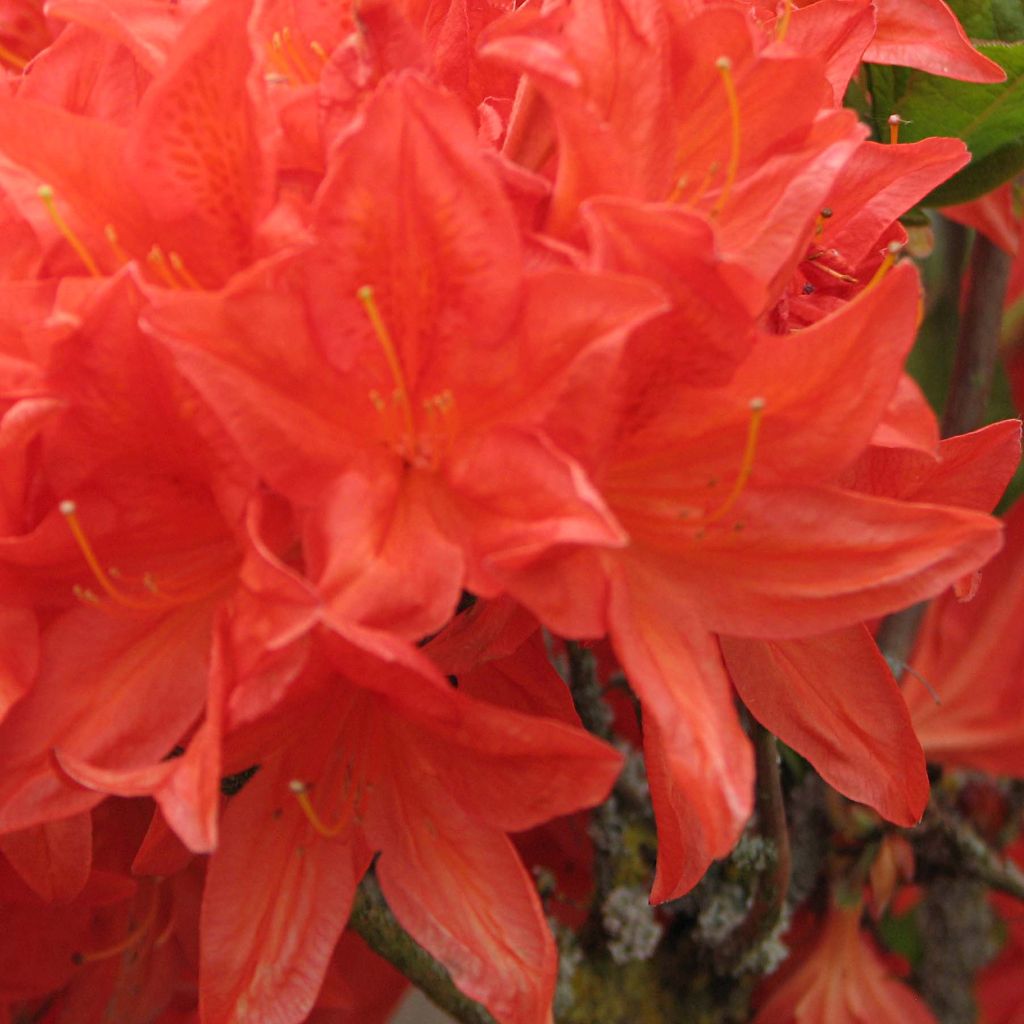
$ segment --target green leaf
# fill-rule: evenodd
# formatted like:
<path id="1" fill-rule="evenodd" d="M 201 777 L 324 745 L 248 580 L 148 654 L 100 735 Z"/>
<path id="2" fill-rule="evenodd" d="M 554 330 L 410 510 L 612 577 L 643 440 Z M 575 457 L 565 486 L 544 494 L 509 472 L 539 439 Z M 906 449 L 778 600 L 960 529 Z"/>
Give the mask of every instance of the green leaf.
<path id="1" fill-rule="evenodd" d="M 968 36 L 976 39 L 1015 42 L 1024 40 L 1024 4 L 1019 0 L 953 0 L 949 5 L 962 24 Z"/>
<path id="2" fill-rule="evenodd" d="M 1016 43 L 989 43 L 977 45 L 980 52 L 999 63 L 1007 73 L 1007 81 L 990 85 L 970 83 L 935 76 L 916 70 L 870 66 L 869 77 L 873 106 L 873 118 L 879 139 L 888 139 L 888 117 L 896 112 L 902 119 L 900 142 L 910 142 L 933 136 L 960 137 L 972 152 L 972 163 L 925 198 L 923 206 L 940 206 L 969 201 L 994 189 L 1024 169 L 1024 42 Z M 1009 0 L 998 0 L 987 5 L 990 15 L 997 3 Z M 983 0 L 973 0 L 981 8 Z"/>

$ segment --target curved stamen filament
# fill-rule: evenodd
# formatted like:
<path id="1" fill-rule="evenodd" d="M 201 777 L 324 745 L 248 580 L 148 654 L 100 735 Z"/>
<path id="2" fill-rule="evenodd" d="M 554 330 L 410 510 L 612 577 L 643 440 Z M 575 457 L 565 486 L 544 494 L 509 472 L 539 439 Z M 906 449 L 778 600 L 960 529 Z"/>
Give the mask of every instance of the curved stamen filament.
<path id="1" fill-rule="evenodd" d="M 783 15 L 776 23 L 775 32 L 775 39 L 780 42 L 784 41 L 787 35 L 793 10 L 793 0 L 785 0 Z"/>
<path id="2" fill-rule="evenodd" d="M 302 48 L 296 44 L 292 31 L 288 26 L 281 31 L 281 36 L 287 55 L 298 69 L 304 82 L 311 84 L 317 81 L 317 76 L 312 70 L 307 62 Z"/>
<path id="3" fill-rule="evenodd" d="M 115 227 L 109 223 L 104 226 L 104 234 L 117 260 L 123 265 L 130 262 L 131 258 L 121 245 Z"/>
<path id="4" fill-rule="evenodd" d="M 97 582 L 111 599 L 122 606 L 135 610 L 153 611 L 158 606 L 159 596 L 154 593 L 152 597 L 141 599 L 136 598 L 120 589 L 114 582 L 97 557 L 78 519 L 76 503 L 66 500 L 60 503 L 59 509 L 66 521 L 74 539 Z M 81 590 L 82 595 L 90 595 L 91 591 Z"/>
<path id="5" fill-rule="evenodd" d="M 884 278 L 895 263 L 896 257 L 901 250 L 902 246 L 898 243 L 894 241 L 887 246 L 886 253 L 881 263 L 864 289 L 865 292 L 870 290 L 877 286 Z"/>
<path id="6" fill-rule="evenodd" d="M 410 440 L 415 436 L 415 427 L 408 389 L 396 347 L 383 319 L 375 299 L 373 288 L 369 284 L 358 288 L 357 296 L 362 305 L 373 328 L 376 337 L 384 353 L 394 384 L 396 402 L 401 408 L 405 428 Z"/>
<path id="7" fill-rule="evenodd" d="M 319 815 L 310 798 L 307 785 L 300 780 L 290 780 L 289 789 L 296 798 L 304 814 L 315 831 L 324 838 L 334 838 L 341 834 L 352 822 L 354 815 L 354 802 L 349 799 L 350 780 L 346 780 L 346 805 L 338 821 L 331 825 L 326 824 Z"/>
<path id="8" fill-rule="evenodd" d="M 179 254 L 173 250 L 168 253 L 168 261 L 172 269 L 187 286 L 201 291 L 202 286 L 192 273 L 188 270 Z"/>
<path id="9" fill-rule="evenodd" d="M 90 276 L 98 278 L 103 276 L 91 254 L 84 244 L 71 229 L 57 207 L 54 198 L 54 191 L 51 186 L 44 184 L 39 186 L 37 193 L 54 225 L 62 236 L 66 239 L 88 271 Z"/>
<path id="10" fill-rule="evenodd" d="M 136 945 L 151 929 L 156 919 L 159 905 L 159 887 L 155 886 L 148 910 L 143 920 L 134 928 L 130 930 L 127 936 L 115 944 L 99 950 L 75 953 L 72 958 L 75 965 L 82 965 L 107 960 L 126 952 Z"/>
<path id="11" fill-rule="evenodd" d="M 0 61 L 4 61 L 10 65 L 16 70 L 21 71 L 27 66 L 28 60 L 20 56 L 1 44 L 0 45 Z"/>
<path id="12" fill-rule="evenodd" d="M 730 492 L 717 508 L 693 522 L 693 525 L 704 526 L 718 521 L 728 514 L 741 495 L 749 480 L 754 464 L 759 434 L 766 402 L 763 398 L 753 398 L 749 404 L 751 415 L 748 425 L 746 441 L 740 467 Z"/>
<path id="13" fill-rule="evenodd" d="M 740 113 L 738 97 L 732 72 L 732 65 L 729 57 L 723 56 L 716 59 L 716 67 L 721 75 L 727 98 L 731 122 L 730 153 L 726 174 L 726 179 L 718 198 L 710 212 L 712 216 L 717 216 L 724 207 L 737 176 L 739 166 L 741 134 L 740 129 Z"/>

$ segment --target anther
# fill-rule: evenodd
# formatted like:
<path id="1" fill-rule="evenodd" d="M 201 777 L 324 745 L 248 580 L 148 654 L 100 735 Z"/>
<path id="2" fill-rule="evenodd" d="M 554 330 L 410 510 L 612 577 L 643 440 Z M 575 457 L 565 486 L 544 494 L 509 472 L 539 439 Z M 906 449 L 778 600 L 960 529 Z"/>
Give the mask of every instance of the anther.
<path id="1" fill-rule="evenodd" d="M 177 290 L 181 290 L 181 285 L 177 278 L 173 275 L 162 250 L 159 245 L 154 244 L 147 255 L 147 261 L 166 286 Z"/>
<path id="2" fill-rule="evenodd" d="M 310 50 L 322 61 L 325 62 L 328 60 L 328 55 L 326 49 L 318 41 L 314 40 L 309 45 Z"/>
<path id="3" fill-rule="evenodd" d="M 727 98 L 731 124 L 730 153 L 725 182 L 719 196 L 710 212 L 710 216 L 717 216 L 724 207 L 737 176 L 740 158 L 740 113 L 738 97 L 732 72 L 732 62 L 727 56 L 721 56 L 716 60 L 715 65 L 721 75 Z"/>
<path id="4" fill-rule="evenodd" d="M 899 115 L 894 113 L 886 120 L 889 126 L 890 138 L 890 144 L 897 144 L 899 139 L 899 134 L 900 126 L 903 122 Z"/>
<path id="5" fill-rule="evenodd" d="M 103 276 L 91 254 L 79 238 L 72 230 L 56 206 L 53 188 L 47 184 L 43 184 L 38 187 L 37 193 L 54 225 L 62 236 L 67 240 L 92 277 L 99 277 Z"/>
<path id="6" fill-rule="evenodd" d="M 898 254 L 902 249 L 902 245 L 896 241 L 891 241 L 886 248 L 884 258 L 868 283 L 864 289 L 865 292 L 871 290 L 880 283 L 894 264 Z"/>

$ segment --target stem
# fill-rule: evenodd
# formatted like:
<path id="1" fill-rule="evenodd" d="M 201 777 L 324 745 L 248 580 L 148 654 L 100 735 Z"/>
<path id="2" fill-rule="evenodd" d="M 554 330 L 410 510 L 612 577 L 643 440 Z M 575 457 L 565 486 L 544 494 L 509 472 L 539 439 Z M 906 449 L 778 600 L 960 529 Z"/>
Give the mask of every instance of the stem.
<path id="1" fill-rule="evenodd" d="M 715 955 L 719 961 L 738 961 L 770 934 L 783 912 L 789 888 L 791 869 L 791 855 L 785 805 L 782 790 L 776 738 L 750 715 L 751 737 L 755 750 L 756 780 L 755 800 L 759 834 L 772 845 L 774 856 L 763 872 L 755 877 L 751 905 L 746 917 L 730 935 L 726 946 Z"/>
<path id="2" fill-rule="evenodd" d="M 942 437 L 950 437 L 973 431 L 983 425 L 997 361 L 1004 301 L 1012 262 L 1012 258 L 979 233 L 974 241 L 970 262 L 970 281 L 958 339 L 953 373 L 942 419 Z M 911 656 L 927 605 L 922 603 L 889 615 L 880 626 L 877 636 L 878 645 L 898 675 Z"/>
<path id="3" fill-rule="evenodd" d="M 943 874 L 973 878 L 995 889 L 1024 900 L 1024 873 L 1011 861 L 1004 859 L 995 851 L 964 821 L 932 802 L 921 826 L 909 835 L 915 842 L 918 858 Z M 929 838 L 938 836 L 943 842 L 938 847 L 928 842 Z"/>
<path id="4" fill-rule="evenodd" d="M 974 430 L 983 425 L 997 359 L 1003 308 L 1012 261 L 1012 257 L 979 233 L 974 241 L 970 266 L 970 281 L 958 343 L 951 385 L 942 421 L 942 436 L 950 437 Z"/>
<path id="5" fill-rule="evenodd" d="M 495 1024 L 494 1019 L 484 1007 L 467 997 L 454 985 L 447 970 L 407 934 L 389 909 L 375 877 L 371 872 L 365 876 L 356 894 L 349 925 L 374 951 L 392 964 L 411 982 L 439 1007 L 461 1024 Z"/>
<path id="6" fill-rule="evenodd" d="M 597 676 L 594 654 L 575 641 L 568 641 L 566 645 L 569 668 L 569 685 L 574 704 L 584 726 L 591 733 L 608 742 L 613 738 L 612 726 L 613 716 L 605 700 Z"/>

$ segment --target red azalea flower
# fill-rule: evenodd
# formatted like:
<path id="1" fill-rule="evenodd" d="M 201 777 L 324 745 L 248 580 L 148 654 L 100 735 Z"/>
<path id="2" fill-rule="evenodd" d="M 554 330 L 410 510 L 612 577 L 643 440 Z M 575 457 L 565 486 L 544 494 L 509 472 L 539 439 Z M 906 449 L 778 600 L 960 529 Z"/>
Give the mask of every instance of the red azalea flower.
<path id="1" fill-rule="evenodd" d="M 408 73 L 383 85 L 368 109 L 363 127 L 340 144 L 318 202 L 317 224 L 323 241 L 307 254 L 282 268 L 272 291 L 260 277 L 215 296 L 165 294 L 146 319 L 169 346 L 178 365 L 236 437 L 242 454 L 301 512 L 307 572 L 340 622 L 353 619 L 415 639 L 442 627 L 452 613 L 463 586 L 483 595 L 497 590 L 487 567 L 496 554 L 526 562 L 561 540 L 621 544 L 621 534 L 577 464 L 551 443 L 539 426 L 569 380 L 593 368 L 597 385 L 608 377 L 628 329 L 661 308 L 660 297 L 641 281 L 565 270 L 523 275 L 516 227 L 498 180 L 480 152 L 460 106 Z"/>
<path id="2" fill-rule="evenodd" d="M 869 937 L 860 929 L 862 906 L 848 907 L 833 903 L 820 929 L 784 967 L 778 978 L 770 980 L 753 1024 L 867 1024 L 936 1024 L 936 1019 L 920 998 L 891 974 Z"/>
<path id="3" fill-rule="evenodd" d="M 542 1024 L 549 1019 L 556 953 L 532 884 L 505 834 L 597 802 L 605 796 L 620 765 L 619 755 L 578 728 L 486 705 L 455 690 L 420 654 L 389 639 L 356 633 L 375 654 L 335 637 L 322 637 L 336 675 L 328 679 L 315 673 L 299 685 L 289 706 L 278 713 L 276 729 L 249 743 L 249 755 L 261 769 L 226 810 L 221 843 L 211 861 L 203 912 L 202 1013 L 206 1024 L 217 1024 L 250 1016 L 298 1023 L 313 1003 L 332 950 L 346 920 L 357 883 L 378 850 L 376 873 L 392 911 L 415 939 L 443 962 L 464 992 L 485 1004 L 503 1024 Z"/>

